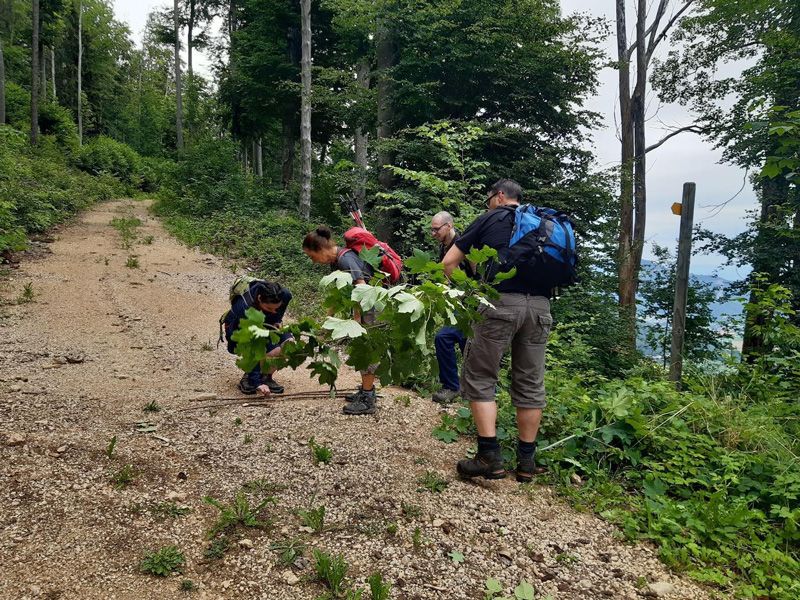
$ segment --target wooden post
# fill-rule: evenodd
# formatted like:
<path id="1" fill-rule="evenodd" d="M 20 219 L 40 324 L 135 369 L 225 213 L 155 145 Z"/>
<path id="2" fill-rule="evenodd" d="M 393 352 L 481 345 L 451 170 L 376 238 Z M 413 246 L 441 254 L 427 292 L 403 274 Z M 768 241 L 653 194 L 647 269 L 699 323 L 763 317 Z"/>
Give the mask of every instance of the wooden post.
<path id="1" fill-rule="evenodd" d="M 682 374 L 684 337 L 685 333 L 686 309 L 688 295 L 690 260 L 691 254 L 693 219 L 696 185 L 692 182 L 686 182 L 683 187 L 683 195 L 679 213 L 681 217 L 677 260 L 675 293 L 672 328 L 672 341 L 671 346 L 669 379 L 679 386 Z"/>

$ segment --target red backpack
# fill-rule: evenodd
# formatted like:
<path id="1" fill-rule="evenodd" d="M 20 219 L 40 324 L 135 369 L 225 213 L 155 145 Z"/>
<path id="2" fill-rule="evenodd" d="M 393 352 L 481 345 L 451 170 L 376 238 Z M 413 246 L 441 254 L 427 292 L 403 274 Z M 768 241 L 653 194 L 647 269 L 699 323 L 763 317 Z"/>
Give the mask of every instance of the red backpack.
<path id="1" fill-rule="evenodd" d="M 352 227 L 344 233 L 345 248 L 339 252 L 339 257 L 349 250 L 359 252 L 365 248 L 370 249 L 377 245 L 380 249 L 381 265 L 380 270 L 386 274 L 390 283 L 394 284 L 398 283 L 401 277 L 402 267 L 402 260 L 398 254 L 386 243 L 378 240 L 374 235 L 365 229 L 360 227 Z"/>

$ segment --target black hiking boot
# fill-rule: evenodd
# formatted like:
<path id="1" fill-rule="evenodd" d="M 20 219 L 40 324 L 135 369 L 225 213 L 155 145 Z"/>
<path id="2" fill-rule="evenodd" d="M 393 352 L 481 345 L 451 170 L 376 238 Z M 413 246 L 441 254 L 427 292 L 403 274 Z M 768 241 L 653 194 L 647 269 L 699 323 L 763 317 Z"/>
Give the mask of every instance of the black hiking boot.
<path id="1" fill-rule="evenodd" d="M 505 478 L 506 474 L 502 456 L 500 449 L 483 453 L 479 453 L 472 459 L 466 459 L 460 460 L 457 464 L 457 470 L 460 477 L 467 479 L 475 477 L 482 477 L 486 479 L 496 480 Z"/>
<path id="2" fill-rule="evenodd" d="M 242 394 L 249 395 L 253 395 L 257 393 L 257 386 L 252 384 L 249 380 L 247 374 L 245 374 L 240 381 L 238 385 L 238 388 Z"/>
<path id="3" fill-rule="evenodd" d="M 262 375 L 261 382 L 262 385 L 267 385 L 269 389 L 272 394 L 283 394 L 285 387 L 277 383 L 274 379 L 272 375 Z"/>
<path id="4" fill-rule="evenodd" d="M 535 453 L 528 458 L 524 458 L 519 454 L 517 454 L 516 480 L 521 483 L 529 483 L 535 475 L 539 475 L 547 472 L 547 469 L 543 467 L 537 467 L 535 463 Z"/>
<path id="5" fill-rule="evenodd" d="M 363 389 L 361 385 L 359 385 L 357 391 L 345 395 L 345 401 L 348 402 L 353 402 L 363 391 Z"/>
<path id="6" fill-rule="evenodd" d="M 366 415 L 375 413 L 376 409 L 376 393 L 374 388 L 368 391 L 361 389 L 354 396 L 352 401 L 351 401 L 343 407 L 343 413 L 347 415 Z"/>

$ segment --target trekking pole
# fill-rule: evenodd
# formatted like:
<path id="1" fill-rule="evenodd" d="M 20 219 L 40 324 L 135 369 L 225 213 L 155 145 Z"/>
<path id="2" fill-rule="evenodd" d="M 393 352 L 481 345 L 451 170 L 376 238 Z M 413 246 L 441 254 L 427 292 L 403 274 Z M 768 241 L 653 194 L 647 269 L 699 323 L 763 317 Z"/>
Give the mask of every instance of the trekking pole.
<path id="1" fill-rule="evenodd" d="M 346 212 L 348 212 L 358 226 L 364 229 L 363 216 L 360 208 L 354 197 L 345 195 L 340 195 L 340 202 Z"/>

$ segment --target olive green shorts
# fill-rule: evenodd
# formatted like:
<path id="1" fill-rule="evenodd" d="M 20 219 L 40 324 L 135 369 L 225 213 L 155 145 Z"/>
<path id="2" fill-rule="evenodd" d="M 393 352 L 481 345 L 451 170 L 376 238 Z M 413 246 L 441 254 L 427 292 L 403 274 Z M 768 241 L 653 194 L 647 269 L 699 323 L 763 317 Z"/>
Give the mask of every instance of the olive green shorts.
<path id="1" fill-rule="evenodd" d="M 521 408 L 544 408 L 546 404 L 544 381 L 546 344 L 552 325 L 549 298 L 523 294 L 505 293 L 492 302 L 495 308 L 487 307 L 481 310 L 485 319 L 474 326 L 473 337 L 468 340 L 465 350 L 461 381 L 462 397 L 471 402 L 490 402 L 495 400 L 495 391 L 502 357 L 507 350 L 511 349 L 511 396 L 514 406 Z"/>

